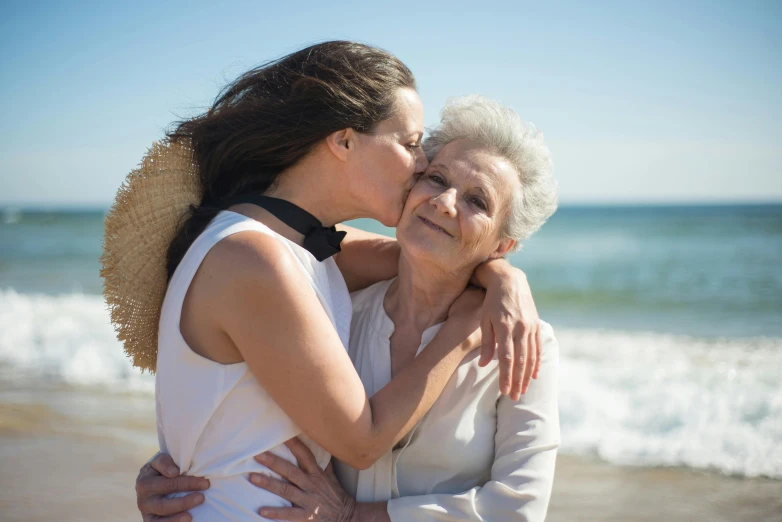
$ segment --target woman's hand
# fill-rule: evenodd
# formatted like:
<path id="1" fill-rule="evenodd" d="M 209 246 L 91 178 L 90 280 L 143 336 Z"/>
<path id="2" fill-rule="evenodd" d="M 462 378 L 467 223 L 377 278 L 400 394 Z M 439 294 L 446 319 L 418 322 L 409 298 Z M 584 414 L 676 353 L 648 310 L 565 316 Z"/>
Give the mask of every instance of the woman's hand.
<path id="1" fill-rule="evenodd" d="M 481 327 L 483 340 L 479 365 L 484 366 L 490 362 L 494 355 L 496 346 L 500 368 L 500 392 L 518 401 L 520 396 L 526 392 L 532 378 L 536 378 L 539 368 L 541 344 L 539 339 L 540 321 L 526 275 L 503 259 L 495 259 L 482 264 L 475 270 L 475 281 L 486 290 Z"/>
<path id="2" fill-rule="evenodd" d="M 259 473 L 250 473 L 250 480 L 253 484 L 291 502 L 292 507 L 260 507 L 259 514 L 264 517 L 276 520 L 334 522 L 347 522 L 356 520 L 357 503 L 345 492 L 336 479 L 331 464 L 325 470 L 321 470 L 314 456 L 307 446 L 296 437 L 285 443 L 296 458 L 300 467 L 267 451 L 255 457 L 258 462 L 283 477 L 287 482 Z"/>
<path id="3" fill-rule="evenodd" d="M 209 488 L 209 480 L 200 477 L 180 476 L 180 471 L 170 456 L 164 453 L 159 453 L 150 461 L 142 467 L 136 481 L 137 506 L 144 522 L 189 522 L 193 518 L 187 511 L 204 502 L 204 495 L 200 493 L 191 493 L 182 497 L 166 498 L 168 494 L 201 491 Z"/>

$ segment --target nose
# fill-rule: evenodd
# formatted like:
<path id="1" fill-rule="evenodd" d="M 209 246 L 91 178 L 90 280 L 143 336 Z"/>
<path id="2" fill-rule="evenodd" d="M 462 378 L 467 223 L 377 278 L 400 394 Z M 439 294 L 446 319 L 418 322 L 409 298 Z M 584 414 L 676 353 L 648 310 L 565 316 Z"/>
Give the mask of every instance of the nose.
<path id="1" fill-rule="evenodd" d="M 417 153 L 415 167 L 415 173 L 421 173 L 425 171 L 429 164 L 429 162 L 421 147 L 417 148 Z"/>
<path id="2" fill-rule="evenodd" d="M 456 217 L 456 189 L 450 188 L 441 193 L 437 196 L 432 198 L 431 202 L 435 207 L 438 212 L 449 217 Z"/>

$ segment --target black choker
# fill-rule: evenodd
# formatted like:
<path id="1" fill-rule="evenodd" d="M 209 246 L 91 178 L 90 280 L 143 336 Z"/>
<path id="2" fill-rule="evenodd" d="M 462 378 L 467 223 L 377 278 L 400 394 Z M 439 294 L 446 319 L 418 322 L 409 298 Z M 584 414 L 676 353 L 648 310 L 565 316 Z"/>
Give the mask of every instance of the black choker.
<path id="1" fill-rule="evenodd" d="M 235 197 L 221 207 L 223 208 L 242 203 L 248 203 L 256 205 L 268 211 L 284 223 L 305 236 L 303 247 L 311 253 L 318 261 L 322 261 L 341 251 L 340 244 L 347 232 L 336 230 L 334 226 L 324 227 L 316 217 L 296 205 L 285 200 L 254 194 L 246 194 Z"/>

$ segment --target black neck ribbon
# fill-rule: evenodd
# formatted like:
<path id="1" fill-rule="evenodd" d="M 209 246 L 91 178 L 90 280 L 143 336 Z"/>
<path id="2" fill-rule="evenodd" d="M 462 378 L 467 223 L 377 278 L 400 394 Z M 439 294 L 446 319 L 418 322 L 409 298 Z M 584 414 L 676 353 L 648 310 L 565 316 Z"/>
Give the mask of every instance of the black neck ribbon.
<path id="1" fill-rule="evenodd" d="M 223 208 L 242 203 L 250 203 L 265 209 L 284 223 L 305 236 L 303 246 L 307 250 L 319 261 L 323 261 L 341 251 L 340 244 L 347 233 L 343 231 L 337 231 L 334 226 L 326 227 L 313 215 L 289 201 L 271 197 L 253 194 L 245 194 L 233 198 L 223 206 Z"/>

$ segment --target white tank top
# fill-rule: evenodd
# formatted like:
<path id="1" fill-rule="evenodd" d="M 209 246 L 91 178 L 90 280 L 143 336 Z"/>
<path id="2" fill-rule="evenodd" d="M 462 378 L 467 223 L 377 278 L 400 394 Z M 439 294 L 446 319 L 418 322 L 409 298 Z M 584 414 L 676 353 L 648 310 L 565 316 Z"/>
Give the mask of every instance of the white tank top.
<path id="1" fill-rule="evenodd" d="M 249 471 L 277 475 L 253 460 L 254 455 L 269 450 L 295 464 L 295 459 L 283 442 L 295 436 L 302 436 L 301 430 L 272 399 L 251 373 L 245 362 L 225 365 L 207 359 L 193 352 L 182 337 L 179 327 L 183 300 L 196 272 L 209 250 L 221 240 L 233 234 L 250 230 L 274 237 L 287 247 L 299 262 L 303 276 L 309 281 L 335 327 L 344 346 L 349 346 L 349 332 L 352 306 L 346 285 L 332 257 L 320 263 L 305 249 L 274 232 L 262 223 L 237 213 L 225 211 L 218 214 L 191 246 L 171 278 L 161 311 L 156 378 L 156 406 L 158 437 L 161 451 L 169 453 L 184 474 L 209 478 L 211 483 L 205 494 L 205 502 L 191 511 L 195 521 L 230 520 L 260 520 L 257 509 L 262 506 L 290 506 L 287 501 L 254 486 L 248 480 Z M 330 454 L 303 436 L 323 469 L 328 464 Z"/>

